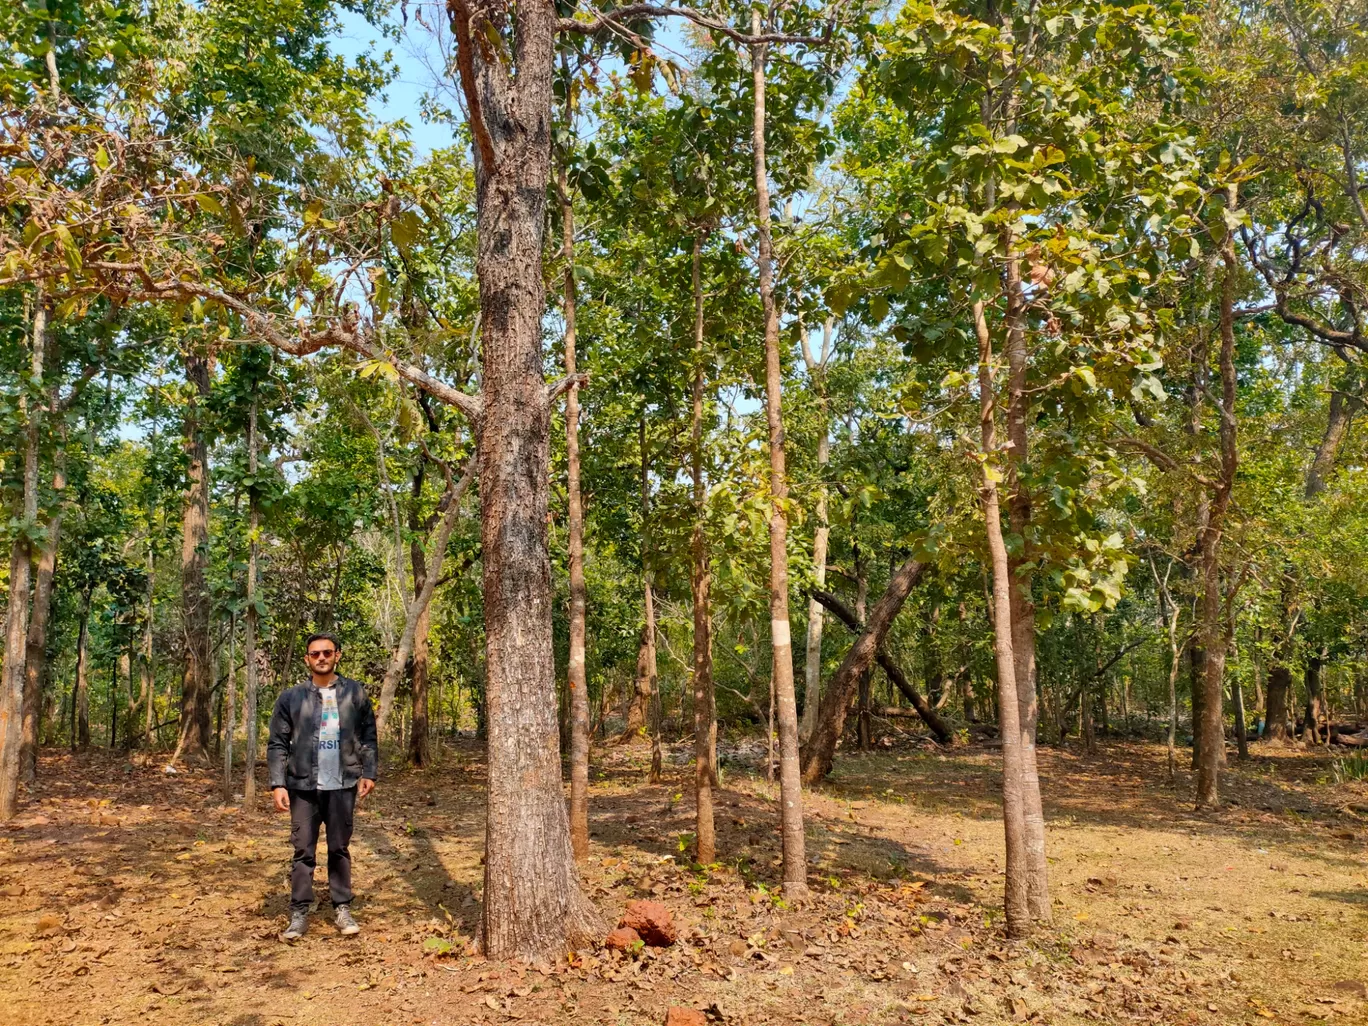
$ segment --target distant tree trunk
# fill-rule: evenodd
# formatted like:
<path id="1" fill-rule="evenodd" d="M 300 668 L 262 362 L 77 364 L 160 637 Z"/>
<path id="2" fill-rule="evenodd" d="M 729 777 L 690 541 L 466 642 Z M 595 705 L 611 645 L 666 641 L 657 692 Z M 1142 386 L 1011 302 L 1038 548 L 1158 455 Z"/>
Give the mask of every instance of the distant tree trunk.
<path id="1" fill-rule="evenodd" d="M 222 797 L 225 804 L 230 803 L 233 795 L 232 779 L 233 765 L 233 738 L 237 711 L 236 707 L 237 685 L 236 656 L 236 615 L 231 615 L 229 624 L 226 673 L 225 678 L 226 708 L 222 726 L 223 732 L 223 739 L 221 747 L 222 761 Z"/>
<path id="2" fill-rule="evenodd" d="M 857 694 L 861 675 L 869 672 L 888 631 L 911 591 L 926 570 L 926 565 L 912 557 L 901 565 L 891 576 L 885 592 L 873 606 L 864 631 L 852 645 L 822 697 L 817 727 L 803 753 L 803 779 L 810 784 L 817 784 L 831 771 L 837 744 L 844 730 L 846 716 L 852 700 Z"/>
<path id="3" fill-rule="evenodd" d="M 30 402 L 26 389 L 21 387 L 18 398 L 18 410 L 23 426 L 23 468 L 20 530 L 15 531 L 10 553 L 5 645 L 0 681 L 0 822 L 16 815 L 20 777 L 26 679 L 26 653 L 29 619 L 32 544 L 28 530 L 36 526 L 38 506 L 38 448 L 42 406 Z M 46 346 L 47 307 L 40 288 L 34 305 L 29 370 L 31 381 L 41 384 Z"/>
<path id="4" fill-rule="evenodd" d="M 584 575 L 583 524 L 578 437 L 578 388 L 571 384 L 566 402 L 569 599 L 569 651 L 567 683 L 570 697 L 570 824 L 572 845 L 577 859 L 587 856 L 589 849 L 588 819 L 589 733 L 589 706 L 586 678 L 586 589 Z M 564 346 L 564 365 L 567 379 L 576 375 L 576 309 L 574 229 L 573 207 L 564 162 L 557 171 L 562 219 Z M 567 93 L 567 117 L 569 113 L 569 98 Z"/>
<path id="5" fill-rule="evenodd" d="M 1191 706 L 1192 742 L 1191 769 L 1196 770 L 1200 762 L 1201 740 L 1199 726 L 1202 720 L 1202 703 L 1204 699 L 1204 684 L 1206 659 L 1205 650 L 1199 642 L 1199 637 L 1195 637 L 1188 650 Z"/>
<path id="6" fill-rule="evenodd" d="M 1243 761 L 1249 758 L 1246 720 L 1242 684 L 1238 677 L 1234 677 L 1231 684 L 1232 697 L 1235 719 L 1235 724 L 1238 758 Z"/>
<path id="7" fill-rule="evenodd" d="M 939 708 L 943 700 L 945 679 L 941 656 L 935 635 L 935 626 L 939 618 L 939 607 L 928 604 L 925 610 L 921 641 L 923 672 L 926 693 L 933 707 Z"/>
<path id="8" fill-rule="evenodd" d="M 872 740 L 871 703 L 871 689 L 872 673 L 865 673 L 861 678 L 857 694 L 858 698 L 857 738 L 860 751 L 866 752 L 870 750 Z M 856 590 L 855 613 L 858 623 L 864 624 L 867 615 L 868 581 L 867 563 L 857 542 L 854 546 L 856 575 Z"/>
<path id="9" fill-rule="evenodd" d="M 1324 649 L 1308 656 L 1305 663 L 1304 681 L 1306 693 L 1306 706 L 1302 724 L 1303 730 L 1303 741 L 1310 746 L 1329 743 L 1329 719 L 1326 707 L 1322 678 L 1322 671 L 1324 663 Z"/>
<path id="10" fill-rule="evenodd" d="M 1030 888 L 1023 788 L 1022 729 L 1015 676 L 1016 662 L 1013 650 L 1012 591 L 1008 557 L 1002 533 L 997 481 L 989 463 L 984 462 L 981 492 L 985 526 L 991 560 L 995 655 L 998 681 L 998 715 L 1003 757 L 1003 805 L 1006 848 L 1005 889 L 1006 928 L 1009 938 L 1028 934 L 1031 925 Z M 992 345 L 981 299 L 973 301 L 973 311 L 979 346 L 978 378 L 981 413 L 981 447 L 984 461 L 993 460 L 998 449 L 995 419 L 995 395 L 992 364 Z"/>
<path id="11" fill-rule="evenodd" d="M 825 380 L 825 368 L 831 353 L 835 319 L 829 315 L 824 322 L 821 355 L 815 359 L 805 333 L 803 337 L 803 350 L 809 376 L 817 388 L 820 420 L 817 453 L 817 473 L 819 480 L 817 489 L 816 518 L 813 547 L 813 576 L 815 589 L 824 590 L 830 533 L 827 490 L 824 478 L 830 457 L 830 432 Z M 824 609 L 815 597 L 809 600 L 805 653 L 805 687 L 800 739 L 806 744 L 816 727 L 820 702 Z"/>
<path id="12" fill-rule="evenodd" d="M 410 667 L 412 700 L 412 717 L 408 748 L 408 760 L 415 768 L 430 765 L 429 738 L 429 693 L 430 687 L 429 642 L 431 605 L 419 614 Z"/>
<path id="13" fill-rule="evenodd" d="M 89 719 L 89 620 L 91 600 L 91 591 L 88 585 L 82 595 L 79 617 L 75 692 L 73 698 L 73 729 L 71 742 L 72 750 L 87 750 L 91 743 Z"/>
<path id="14" fill-rule="evenodd" d="M 1291 688 L 1291 669 L 1284 664 L 1276 664 L 1270 668 L 1267 690 L 1267 707 L 1265 719 L 1265 736 L 1269 741 L 1282 742 L 1288 741 L 1289 695 Z"/>
<path id="15" fill-rule="evenodd" d="M 184 659 L 178 750 L 189 762 L 207 765 L 212 734 L 210 712 L 212 677 L 210 630 L 210 598 L 207 587 L 209 490 L 208 444 L 203 424 L 203 406 L 210 394 L 210 359 L 201 353 L 185 355 L 185 375 L 191 389 L 184 416 L 184 445 L 188 457 L 187 488 L 184 497 L 182 544 L 182 623 Z"/>
<path id="16" fill-rule="evenodd" d="M 619 741 L 624 743 L 638 737 L 647 726 L 650 718 L 652 677 L 649 662 L 651 641 L 648 625 L 644 619 L 638 642 L 638 651 L 631 691 L 624 710 L 624 725 Z M 643 595 L 650 585 L 643 583 Z"/>
<path id="17" fill-rule="evenodd" d="M 429 729 L 428 695 L 429 689 L 429 646 L 431 602 L 419 611 L 414 630 L 411 658 L 408 665 L 412 708 L 412 722 L 407 753 L 409 763 L 417 768 L 429 763 L 428 739 Z M 425 527 L 419 515 L 419 503 L 425 476 L 421 465 L 413 480 L 412 499 L 409 510 L 409 525 L 411 536 L 409 545 L 410 567 L 413 577 L 415 594 L 421 594 L 427 579 L 427 560 L 420 540 Z M 432 526 L 430 521 L 426 526 L 429 534 Z"/>
<path id="18" fill-rule="evenodd" d="M 47 633 L 51 617 L 62 513 L 61 498 L 66 485 L 63 455 L 56 455 L 57 466 L 53 474 L 53 487 L 57 503 L 47 525 L 47 539 L 39 552 L 32 610 L 26 642 L 26 657 L 20 766 L 21 781 L 30 786 L 36 783 L 41 713 L 47 674 Z"/>
<path id="19" fill-rule="evenodd" d="M 248 556 L 245 587 L 244 652 L 246 684 L 243 715 L 245 726 L 244 753 L 244 795 L 243 808 L 250 816 L 256 809 L 256 772 L 258 741 L 258 709 L 259 687 L 258 638 L 259 617 L 257 583 L 260 542 L 260 506 L 256 481 L 259 466 L 258 403 L 255 394 L 249 409 L 247 445 L 250 475 L 254 483 L 248 494 L 249 508 Z M 151 638 L 149 633 L 145 644 L 149 667 L 151 658 Z M 149 620 L 150 624 L 152 594 L 149 589 Z"/>
<path id="20" fill-rule="evenodd" d="M 652 759 L 649 779 L 651 783 L 660 783 L 663 771 L 662 733 L 663 728 L 658 676 L 653 576 L 650 566 L 651 551 L 650 514 L 649 452 L 647 445 L 644 409 L 639 425 L 640 481 L 642 524 L 643 633 L 637 672 L 637 698 L 645 702 L 647 706 L 639 711 L 643 719 L 649 714 L 652 746 Z M 629 716 L 628 729 L 632 730 L 632 720 Z"/>
<path id="21" fill-rule="evenodd" d="M 693 239 L 692 286 L 694 305 L 694 329 L 691 440 L 691 463 L 694 515 L 691 538 L 691 594 L 693 617 L 693 689 L 696 815 L 696 857 L 699 864 L 708 865 L 716 860 L 714 816 L 712 798 L 712 733 L 715 722 L 710 603 L 710 568 L 705 531 L 706 491 L 703 473 L 704 363 L 704 313 L 702 281 L 702 248 L 704 236 L 700 231 Z"/>
<path id="22" fill-rule="evenodd" d="M 110 676 L 107 694 L 110 714 L 108 741 L 108 746 L 112 751 L 117 744 L 118 694 L 117 688 L 119 676 L 116 662 L 110 669 Z"/>
<path id="23" fill-rule="evenodd" d="M 1197 778 L 1197 807 L 1214 808 L 1219 804 L 1219 773 L 1224 750 L 1223 683 L 1226 654 L 1226 638 L 1223 625 L 1220 579 L 1220 543 L 1231 498 L 1237 465 L 1237 443 L 1235 413 L 1236 387 L 1234 323 L 1235 279 L 1238 271 L 1233 232 L 1228 229 L 1221 249 L 1225 267 L 1220 304 L 1220 345 L 1219 364 L 1222 389 L 1219 409 L 1221 456 L 1220 474 L 1212 496 L 1209 519 L 1199 539 L 1202 562 L 1202 617 L 1199 629 L 1206 653 L 1202 695 L 1201 744 Z M 1228 186 L 1228 208 L 1234 211 L 1237 203 L 1236 186 Z"/>
<path id="24" fill-rule="evenodd" d="M 383 732 L 393 708 L 400 680 L 408 666 L 423 615 L 428 610 L 440 578 L 441 569 L 460 510 L 460 504 L 473 479 L 477 462 L 471 459 L 459 481 L 452 478 L 448 467 L 442 467 L 446 476 L 446 489 L 437 507 L 441 518 L 428 539 L 427 565 L 421 587 L 416 582 L 412 600 L 407 602 L 404 627 L 396 649 L 391 655 L 382 684 L 377 716 L 377 732 Z"/>
<path id="25" fill-rule="evenodd" d="M 1333 471 L 1337 453 L 1348 433 L 1354 415 L 1361 401 L 1354 397 L 1347 397 L 1341 390 L 1335 389 L 1330 392 L 1327 425 L 1321 441 L 1318 445 L 1305 479 L 1304 493 L 1307 500 L 1326 491 L 1328 478 Z"/>
<path id="26" fill-rule="evenodd" d="M 770 558 L 770 601 L 773 685 L 776 695 L 780 759 L 781 827 L 784 893 L 794 898 L 807 894 L 800 757 L 788 604 L 787 534 L 785 454 L 781 388 L 782 382 L 778 313 L 773 291 L 773 264 L 765 138 L 765 44 L 751 44 L 754 109 L 752 131 L 756 194 L 759 288 L 764 316 L 766 382 L 765 387 L 769 447 L 771 507 L 769 522 Z M 759 8 L 752 8 L 752 36 L 762 34 L 762 15 Z"/>
<path id="27" fill-rule="evenodd" d="M 148 748 L 152 747 L 156 692 L 154 640 L 155 587 L 155 551 L 153 543 L 149 538 L 148 548 L 146 609 L 140 665 L 144 698 L 144 745 Z"/>

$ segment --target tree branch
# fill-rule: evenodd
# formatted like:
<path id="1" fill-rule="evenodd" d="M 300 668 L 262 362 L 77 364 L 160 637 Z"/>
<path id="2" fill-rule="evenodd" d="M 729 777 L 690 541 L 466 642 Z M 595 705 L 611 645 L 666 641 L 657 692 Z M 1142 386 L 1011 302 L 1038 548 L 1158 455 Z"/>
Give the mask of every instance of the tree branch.
<path id="1" fill-rule="evenodd" d="M 765 33 L 753 35 L 739 31 L 721 19 L 689 7 L 660 5 L 639 2 L 609 11 L 594 13 L 589 21 L 575 18 L 561 18 L 557 24 L 558 31 L 583 35 L 592 35 L 621 28 L 623 22 L 661 17 L 678 17 L 746 46 L 754 46 L 772 43 L 823 46 L 831 41 L 831 27 L 821 36 L 804 36 L 779 33 Z"/>

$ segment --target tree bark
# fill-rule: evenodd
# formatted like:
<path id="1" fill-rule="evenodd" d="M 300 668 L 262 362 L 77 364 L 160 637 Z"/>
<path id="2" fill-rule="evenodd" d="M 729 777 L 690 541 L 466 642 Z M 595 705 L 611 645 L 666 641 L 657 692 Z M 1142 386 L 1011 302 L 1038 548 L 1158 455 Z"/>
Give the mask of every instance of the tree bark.
<path id="1" fill-rule="evenodd" d="M 408 665 L 424 613 L 428 610 L 438 582 L 452 531 L 459 516 L 461 501 L 475 474 L 476 461 L 471 459 L 458 482 L 447 478 L 447 487 L 440 505 L 441 517 L 426 556 L 427 564 L 423 582 L 416 590 L 405 612 L 405 625 L 398 644 L 390 659 L 382 685 L 377 719 L 377 733 L 382 733 L 392 712 L 400 681 Z"/>
<path id="2" fill-rule="evenodd" d="M 893 574 L 884 593 L 873 606 L 864 631 L 849 650 L 822 697 L 817 726 L 803 754 L 803 780 L 809 784 L 817 784 L 831 771 L 837 744 L 844 730 L 847 711 L 858 690 L 860 676 L 868 672 L 895 618 L 927 566 L 913 557 L 900 566 Z"/>
<path id="3" fill-rule="evenodd" d="M 1202 708 L 1200 761 L 1197 776 L 1197 807 L 1214 808 L 1219 804 L 1219 771 L 1224 750 L 1223 683 L 1226 648 L 1220 580 L 1220 544 L 1237 468 L 1237 444 L 1235 414 L 1236 386 L 1234 324 L 1235 277 L 1238 271 L 1233 232 L 1228 229 L 1221 249 L 1225 267 L 1220 304 L 1220 352 L 1221 402 L 1218 412 L 1220 419 L 1221 473 L 1211 500 L 1209 519 L 1200 538 L 1203 586 L 1201 635 L 1206 653 Z M 1228 207 L 1233 210 L 1237 201 L 1236 186 L 1228 186 Z"/>
<path id="4" fill-rule="evenodd" d="M 44 691 L 47 684 L 47 634 L 52 612 L 55 574 L 59 546 L 62 515 L 62 497 L 66 486 L 65 457 L 60 451 L 55 457 L 52 485 L 56 503 L 47 526 L 47 538 L 38 555 L 32 609 L 26 642 L 26 656 L 22 730 L 20 757 L 20 773 L 22 782 L 29 786 L 36 784 L 39 741 Z"/>
<path id="5" fill-rule="evenodd" d="M 144 697 L 144 746 L 150 748 L 153 740 L 156 689 L 154 640 L 155 590 L 155 546 L 149 537 L 148 546 L 146 609 L 140 667 Z"/>
<path id="6" fill-rule="evenodd" d="M 637 697 L 645 704 L 640 713 L 643 720 L 649 715 L 652 747 L 652 759 L 649 779 L 650 783 L 660 783 L 663 771 L 662 732 L 663 728 L 658 675 L 656 640 L 656 623 L 653 580 L 650 564 L 651 553 L 649 459 L 646 434 L 646 423 L 644 411 L 639 426 L 640 472 L 640 485 L 642 520 L 642 537 L 643 633 L 638 665 L 637 682 Z M 632 717 L 628 717 L 628 731 L 633 730 Z"/>
<path id="7" fill-rule="evenodd" d="M 190 763 L 208 764 L 212 734 L 210 712 L 212 681 L 210 630 L 210 598 L 207 586 L 209 491 L 208 443 L 202 420 L 203 407 L 210 393 L 210 360 L 206 355 L 194 353 L 185 355 L 185 375 L 191 388 L 184 417 L 184 445 L 188 457 L 187 486 L 184 496 L 182 539 L 182 625 L 185 660 L 183 672 L 178 750 Z"/>
<path id="8" fill-rule="evenodd" d="M 567 392 L 566 415 L 569 594 L 569 647 L 567 683 L 570 697 L 570 825 L 572 845 L 577 858 L 587 857 L 589 849 L 588 818 L 589 739 L 589 706 L 586 678 L 586 590 L 584 574 L 583 523 L 578 435 L 579 408 L 577 387 L 572 384 Z M 562 219 L 564 346 L 565 377 L 573 380 L 576 374 L 576 309 L 574 229 L 574 215 L 564 162 L 557 171 Z"/>
<path id="9" fill-rule="evenodd" d="M 72 750 L 87 750 L 91 742 L 89 719 L 89 622 L 91 598 L 90 586 L 82 594 L 79 619 L 76 676 L 76 684 L 73 696 L 73 729 L 71 741 Z"/>
<path id="10" fill-rule="evenodd" d="M 1303 742 L 1308 745 L 1317 745 L 1329 743 L 1329 719 L 1326 707 L 1322 678 L 1322 671 L 1324 663 L 1324 651 L 1319 651 L 1308 656 L 1305 663 L 1304 679 L 1306 694 L 1306 707 L 1302 723 L 1303 733 Z"/>
<path id="11" fill-rule="evenodd" d="M 1022 735 L 1022 795 L 1025 823 L 1028 901 L 1031 918 L 1039 923 L 1049 923 L 1052 918 L 1045 839 L 1045 827 L 1037 761 L 1037 736 L 1039 715 L 1034 605 L 1032 598 L 1032 572 L 1024 567 L 1036 558 L 1031 547 L 1032 497 L 1022 471 L 1029 458 L 1029 393 L 1027 389 L 1027 304 L 1015 239 L 1009 229 L 1004 232 L 1007 255 L 1005 265 L 1008 384 L 1007 425 L 1011 447 L 1007 454 L 1008 510 L 1011 532 L 1021 540 L 1021 555 L 1009 559 L 1012 637 L 1017 697 Z"/>
<path id="12" fill-rule="evenodd" d="M 693 620 L 693 700 L 695 753 L 696 839 L 695 856 L 700 865 L 708 865 L 716 860 L 714 815 L 712 797 L 712 740 L 715 718 L 710 599 L 710 564 L 705 530 L 706 492 L 703 469 L 704 376 L 705 372 L 704 332 L 704 299 L 702 285 L 702 250 L 704 235 L 700 232 L 694 236 L 692 259 L 692 291 L 694 303 L 693 366 L 691 436 L 691 466 L 694 514 L 691 537 L 691 593 Z"/>
<path id="13" fill-rule="evenodd" d="M 222 797 L 225 804 L 232 801 L 233 738 L 237 713 L 236 704 L 237 683 L 236 664 L 236 616 L 230 617 L 225 681 L 226 705 L 222 726 L 223 738 L 221 746 L 222 762 Z"/>
<path id="14" fill-rule="evenodd" d="M 796 898 L 807 894 L 805 842 L 802 803 L 802 784 L 788 604 L 786 481 L 781 389 L 782 381 L 778 315 L 773 290 L 773 262 L 765 140 L 765 44 L 751 44 L 754 105 L 752 136 L 754 156 L 758 246 L 759 286 L 764 316 L 766 383 L 766 406 L 769 441 L 771 508 L 769 523 L 770 547 L 770 599 L 772 658 L 779 738 L 783 880 L 785 893 Z M 763 30 L 761 10 L 752 8 L 752 35 L 759 36 Z"/>
<path id="15" fill-rule="evenodd" d="M 857 693 L 857 739 L 859 751 L 868 752 L 872 744 L 871 693 L 872 673 L 865 673 L 861 678 Z M 867 563 L 861 546 L 857 542 L 853 543 L 856 583 L 856 605 L 855 612 L 858 622 L 863 623 L 867 615 L 868 583 Z M 852 522 L 852 533 L 855 526 Z"/>
<path id="16" fill-rule="evenodd" d="M 997 482 L 1000 473 L 989 463 L 997 449 L 991 340 L 981 300 L 974 300 L 973 310 L 979 345 L 978 373 L 981 414 L 980 426 L 983 467 L 982 501 L 992 574 L 992 603 L 994 614 L 994 645 L 998 682 L 998 711 L 1003 757 L 1003 805 L 1006 848 L 1005 894 L 1006 927 L 1009 938 L 1027 935 L 1032 922 L 1024 799 L 1023 733 L 1016 681 L 1016 661 L 1013 649 L 1012 586 L 1007 552 L 1002 534 Z"/>
<path id="17" fill-rule="evenodd" d="M 817 389 L 819 412 L 819 436 L 817 450 L 817 471 L 819 482 L 817 488 L 816 523 L 813 546 L 813 572 L 815 589 L 825 589 L 826 571 L 830 534 L 827 490 L 824 478 L 830 457 L 830 434 L 828 404 L 825 380 L 825 367 L 831 351 L 834 319 L 828 315 L 823 327 L 823 340 L 820 358 L 813 359 L 807 339 L 804 335 L 804 354 L 810 378 Z M 822 639 L 824 620 L 824 608 L 814 595 L 809 599 L 805 649 L 805 688 L 800 740 L 805 744 L 809 741 L 816 726 L 820 702 Z"/>
<path id="18" fill-rule="evenodd" d="M 1333 471 L 1337 453 L 1349 431 L 1353 417 L 1359 405 L 1358 398 L 1347 397 L 1341 390 L 1331 390 L 1326 429 L 1316 450 L 1305 480 L 1304 494 L 1307 500 L 1326 491 L 1328 478 Z"/>
<path id="19" fill-rule="evenodd" d="M 1268 740 L 1274 742 L 1285 742 L 1288 738 L 1287 723 L 1288 719 L 1289 695 L 1291 688 L 1291 672 L 1289 667 L 1283 664 L 1276 664 L 1270 668 L 1267 690 L 1267 705 L 1265 729 L 1265 735 Z"/>
<path id="20" fill-rule="evenodd" d="M 488 777 L 482 946 L 487 957 L 553 961 L 600 934 L 601 918 L 580 888 L 570 836 L 557 739 L 550 561 L 547 545 L 548 479 L 551 395 L 543 380 L 542 320 L 546 309 L 542 259 L 546 196 L 550 173 L 556 11 L 550 3 L 519 4 L 513 11 L 514 30 L 502 36 L 489 8 L 452 0 L 450 9 L 457 46 L 456 57 L 476 154 L 477 270 L 481 310 L 482 422 L 479 455 L 486 668 Z"/>
<path id="21" fill-rule="evenodd" d="M 17 407 L 24 425 L 23 442 L 22 522 L 12 541 L 9 568 L 9 583 L 3 668 L 0 672 L 0 822 L 16 815 L 20 779 L 26 680 L 26 651 L 29 620 L 32 544 L 28 531 L 36 527 L 38 504 L 38 446 L 41 416 L 39 404 L 30 402 L 26 389 L 20 389 Z M 47 309 L 41 289 L 34 304 L 29 369 L 32 381 L 39 384 L 42 379 L 46 345 Z"/>
<path id="22" fill-rule="evenodd" d="M 244 753 L 244 809 L 250 816 L 256 809 L 256 773 L 258 738 L 258 700 L 259 696 L 258 629 L 259 619 L 257 583 L 260 541 L 260 507 L 256 480 L 259 466 L 258 403 L 255 394 L 249 410 L 248 443 L 249 474 L 254 482 L 249 492 L 249 527 L 247 573 L 245 585 L 244 652 L 246 682 L 243 715 L 245 726 Z M 149 662 L 151 655 L 150 634 L 146 643 Z M 149 590 L 149 624 L 151 611 L 151 594 Z"/>

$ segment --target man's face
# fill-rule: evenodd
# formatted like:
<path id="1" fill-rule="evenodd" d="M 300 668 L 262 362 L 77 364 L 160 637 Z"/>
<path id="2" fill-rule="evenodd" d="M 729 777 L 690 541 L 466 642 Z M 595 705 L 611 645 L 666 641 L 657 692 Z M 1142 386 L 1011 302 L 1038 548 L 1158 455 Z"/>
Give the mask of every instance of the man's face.
<path id="1" fill-rule="evenodd" d="M 326 675 L 332 673 L 338 661 L 340 654 L 331 641 L 324 639 L 317 639 L 309 645 L 306 654 L 306 661 L 309 668 L 315 674 Z"/>

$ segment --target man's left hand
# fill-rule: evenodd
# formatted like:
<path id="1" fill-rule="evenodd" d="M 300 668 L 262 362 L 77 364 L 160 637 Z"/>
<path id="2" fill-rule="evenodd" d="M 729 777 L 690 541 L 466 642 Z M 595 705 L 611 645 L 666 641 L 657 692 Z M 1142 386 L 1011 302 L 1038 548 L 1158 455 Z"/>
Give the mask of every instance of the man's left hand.
<path id="1" fill-rule="evenodd" d="M 364 778 L 359 781 L 358 788 L 358 800 L 366 798 L 374 788 L 376 782 L 372 779 Z"/>

